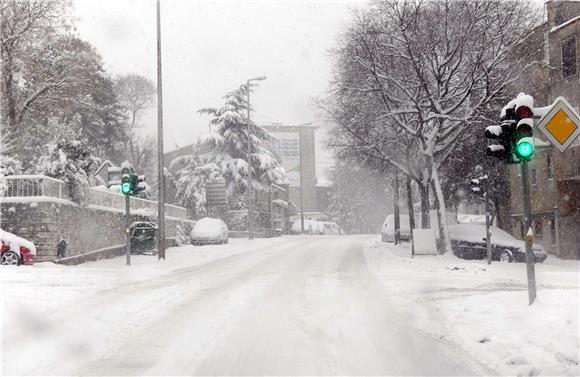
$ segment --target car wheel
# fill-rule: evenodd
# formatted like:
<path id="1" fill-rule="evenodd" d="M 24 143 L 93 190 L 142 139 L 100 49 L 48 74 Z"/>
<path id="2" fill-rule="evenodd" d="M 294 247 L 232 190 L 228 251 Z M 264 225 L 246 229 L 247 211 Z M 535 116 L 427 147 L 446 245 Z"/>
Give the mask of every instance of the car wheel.
<path id="1" fill-rule="evenodd" d="M 0 259 L 0 264 L 5 265 L 19 265 L 19 257 L 16 253 L 11 251 L 6 251 L 8 252 L 3 253 Z"/>
<path id="2" fill-rule="evenodd" d="M 508 251 L 503 251 L 500 256 L 500 262 L 509 263 L 513 262 L 513 259 L 511 255 Z"/>

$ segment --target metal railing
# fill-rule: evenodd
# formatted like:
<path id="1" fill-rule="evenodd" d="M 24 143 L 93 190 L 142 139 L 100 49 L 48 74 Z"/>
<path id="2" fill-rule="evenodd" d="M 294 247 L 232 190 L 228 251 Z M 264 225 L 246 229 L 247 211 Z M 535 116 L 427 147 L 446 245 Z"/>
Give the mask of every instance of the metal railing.
<path id="1" fill-rule="evenodd" d="M 63 199 L 70 199 L 66 189 L 65 183 L 61 180 L 41 175 L 16 175 L 3 177 L 6 182 L 6 189 L 2 196 L 7 197 L 49 197 Z M 105 189 L 99 189 L 92 187 L 87 190 L 86 205 L 125 211 L 125 199 L 122 194 L 109 191 Z M 141 198 L 131 197 L 131 211 L 141 211 L 144 215 L 153 216 L 157 215 L 157 202 Z M 187 212 L 186 208 L 173 205 L 165 204 L 165 215 L 171 217 L 187 219 Z"/>
<path id="2" fill-rule="evenodd" d="M 20 197 L 43 196 L 53 197 L 57 198 L 68 199 L 65 188 L 65 183 L 61 180 L 41 175 L 17 175 L 2 177 L 6 182 L 6 189 L 3 196 L 8 197 Z"/>

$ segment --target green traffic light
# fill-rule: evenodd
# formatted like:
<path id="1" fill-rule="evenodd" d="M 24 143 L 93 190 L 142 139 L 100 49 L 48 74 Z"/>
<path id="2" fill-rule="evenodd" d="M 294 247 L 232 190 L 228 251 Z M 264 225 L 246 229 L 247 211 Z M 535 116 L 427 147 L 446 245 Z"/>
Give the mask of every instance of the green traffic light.
<path id="1" fill-rule="evenodd" d="M 534 152 L 534 147 L 532 143 L 528 141 L 520 141 L 517 145 L 516 150 L 517 156 L 523 159 L 530 160 Z"/>
<path id="2" fill-rule="evenodd" d="M 121 186 L 121 192 L 125 195 L 129 195 L 131 191 L 131 184 L 129 183 L 123 183 Z"/>

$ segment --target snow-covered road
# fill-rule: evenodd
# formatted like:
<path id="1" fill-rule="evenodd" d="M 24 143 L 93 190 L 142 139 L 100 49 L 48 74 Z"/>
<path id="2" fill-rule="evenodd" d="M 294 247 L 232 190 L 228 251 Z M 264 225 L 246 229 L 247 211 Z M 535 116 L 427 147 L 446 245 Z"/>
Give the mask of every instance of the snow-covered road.
<path id="1" fill-rule="evenodd" d="M 168 262 L 155 262 L 149 257 L 138 257 L 130 268 L 124 267 L 120 259 L 90 263 L 84 267 L 36 266 L 27 270 L 10 269 L 3 279 L 2 373 L 6 374 L 67 375 L 444 375 L 490 375 L 503 370 L 473 357 L 479 354 L 463 344 L 452 332 L 449 316 L 460 324 L 466 317 L 431 301 L 441 295 L 453 295 L 453 289 L 472 288 L 472 280 L 483 280 L 491 276 L 468 274 L 456 278 L 448 272 L 442 280 L 438 268 L 455 260 L 438 257 L 442 262 L 434 265 L 426 260 L 403 258 L 404 250 L 368 242 L 369 236 L 296 236 L 250 243 L 235 240 L 233 245 L 172 249 Z M 459 261 L 458 271 L 482 268 L 473 262 Z M 31 290 L 21 296 L 15 290 Z M 23 277 L 32 272 L 34 278 Z"/>

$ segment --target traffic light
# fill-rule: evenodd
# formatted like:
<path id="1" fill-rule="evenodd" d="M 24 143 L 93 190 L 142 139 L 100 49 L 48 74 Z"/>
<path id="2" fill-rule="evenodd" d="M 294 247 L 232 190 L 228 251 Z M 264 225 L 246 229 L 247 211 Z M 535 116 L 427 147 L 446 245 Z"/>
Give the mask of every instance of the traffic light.
<path id="1" fill-rule="evenodd" d="M 534 151 L 533 127 L 534 123 L 533 98 L 523 93 L 519 93 L 517 98 L 511 101 L 502 109 L 500 118 L 501 122 L 500 126 L 495 125 L 486 127 L 485 133 L 485 137 L 493 140 L 498 142 L 487 146 L 486 154 L 506 161 L 506 163 L 518 163 L 522 160 L 530 161 L 533 157 Z"/>
<path id="2" fill-rule="evenodd" d="M 480 194 L 482 193 L 480 181 L 479 179 L 473 179 L 470 181 L 471 187 L 471 191 L 475 194 Z"/>
<path id="3" fill-rule="evenodd" d="M 501 160 L 509 160 L 513 152 L 513 136 L 515 131 L 517 120 L 514 104 L 511 101 L 507 106 L 502 109 L 501 119 L 501 124 L 486 127 L 485 133 L 485 137 L 493 140 L 497 140 L 497 143 L 488 145 L 486 152 L 487 155 L 499 158 Z"/>
<path id="4" fill-rule="evenodd" d="M 145 175 L 140 175 L 132 174 L 132 184 L 133 192 L 134 194 L 138 193 L 147 189 L 147 185 L 145 181 Z"/>
<path id="5" fill-rule="evenodd" d="M 514 142 L 515 148 L 514 152 L 518 159 L 528 161 L 532 159 L 534 153 L 533 124 L 533 119 L 534 115 L 533 110 L 533 99 L 531 96 L 520 93 L 516 99 L 517 102 L 516 107 L 516 113 L 518 120 L 517 126 L 516 128 Z"/>
<path id="6" fill-rule="evenodd" d="M 121 180 L 121 193 L 126 196 L 130 195 L 132 192 L 132 187 L 131 180 L 132 182 L 131 174 L 126 173 L 122 175 Z"/>

